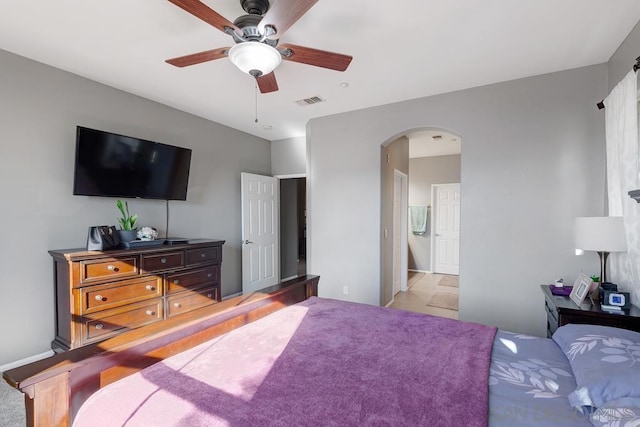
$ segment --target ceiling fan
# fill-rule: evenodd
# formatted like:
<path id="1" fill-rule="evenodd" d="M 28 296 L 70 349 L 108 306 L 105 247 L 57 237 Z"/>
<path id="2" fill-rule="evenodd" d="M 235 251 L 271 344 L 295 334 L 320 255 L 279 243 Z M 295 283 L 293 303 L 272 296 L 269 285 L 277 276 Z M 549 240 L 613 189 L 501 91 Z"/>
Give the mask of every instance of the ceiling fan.
<path id="1" fill-rule="evenodd" d="M 240 0 L 241 6 L 248 13 L 239 17 L 232 23 L 199 0 L 168 0 L 174 4 L 232 37 L 235 43 L 232 47 L 224 47 L 165 60 L 169 64 L 179 67 L 184 67 L 222 58 L 227 57 L 240 69 L 255 78 L 261 93 L 273 92 L 279 90 L 273 70 L 281 63 L 282 59 L 344 72 L 352 60 L 351 56 L 290 44 L 279 44 L 279 38 L 319 0 L 278 0 L 271 6 L 268 0 Z"/>

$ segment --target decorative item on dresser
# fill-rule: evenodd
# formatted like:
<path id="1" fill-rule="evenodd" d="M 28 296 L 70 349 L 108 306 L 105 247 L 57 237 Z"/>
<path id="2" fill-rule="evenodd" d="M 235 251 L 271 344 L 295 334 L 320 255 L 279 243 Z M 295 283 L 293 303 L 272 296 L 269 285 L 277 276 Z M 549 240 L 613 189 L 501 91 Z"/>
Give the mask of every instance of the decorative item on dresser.
<path id="1" fill-rule="evenodd" d="M 128 202 L 125 201 L 123 206 L 122 201 L 118 199 L 116 202 L 116 205 L 122 216 L 119 218 L 117 218 L 119 224 L 121 228 L 118 232 L 119 233 L 121 242 L 129 242 L 135 240 L 137 236 L 137 229 L 135 226 L 137 219 L 138 218 L 136 214 L 130 215 L 128 206 Z"/>
<path id="2" fill-rule="evenodd" d="M 195 239 L 181 244 L 114 250 L 102 252 L 81 249 L 55 250 L 49 251 L 54 260 L 54 280 L 56 304 L 56 335 L 51 347 L 57 352 L 64 351 L 100 341 L 128 330 L 167 319 L 182 313 L 221 301 L 220 274 L 223 240 Z"/>
<path id="3" fill-rule="evenodd" d="M 640 308 L 632 305 L 629 310 L 622 310 L 618 313 L 614 313 L 601 309 L 600 304 L 591 304 L 586 302 L 578 306 L 567 296 L 557 295 L 552 295 L 549 285 L 540 285 L 545 298 L 545 308 L 547 319 L 547 337 L 551 337 L 558 327 L 571 323 L 576 324 L 587 324 L 609 326 L 637 331 L 640 332 Z"/>

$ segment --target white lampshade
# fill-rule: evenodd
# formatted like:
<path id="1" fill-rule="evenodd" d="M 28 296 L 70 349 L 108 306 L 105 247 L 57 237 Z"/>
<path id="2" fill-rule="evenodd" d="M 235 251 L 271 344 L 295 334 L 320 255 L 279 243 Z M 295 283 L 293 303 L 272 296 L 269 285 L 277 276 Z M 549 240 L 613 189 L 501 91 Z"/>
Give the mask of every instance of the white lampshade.
<path id="1" fill-rule="evenodd" d="M 617 252 L 623 252 L 627 250 L 626 238 L 623 219 L 622 217 L 579 217 L 575 219 L 575 248 L 588 251 Z"/>
<path id="2" fill-rule="evenodd" d="M 281 64 L 282 58 L 281 54 L 273 47 L 264 43 L 251 41 L 240 43 L 235 45 L 229 50 L 228 54 L 229 60 L 242 71 L 256 77 L 270 73 Z"/>

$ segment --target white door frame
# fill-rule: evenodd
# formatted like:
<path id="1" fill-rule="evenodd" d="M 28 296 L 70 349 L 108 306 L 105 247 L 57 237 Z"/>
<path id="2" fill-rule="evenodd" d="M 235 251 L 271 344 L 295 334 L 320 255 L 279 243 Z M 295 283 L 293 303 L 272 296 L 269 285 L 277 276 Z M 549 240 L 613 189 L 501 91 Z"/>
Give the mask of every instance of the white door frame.
<path id="1" fill-rule="evenodd" d="M 396 275 L 399 269 L 400 283 L 399 291 L 407 291 L 408 287 L 408 175 L 394 168 L 394 194 L 393 207 L 392 245 L 393 249 L 392 254 L 392 292 L 394 296 L 397 291 L 394 286 Z M 400 217 L 396 218 L 395 212 L 396 196 L 395 186 L 396 178 L 399 178 L 401 187 L 400 192 Z M 395 233 L 398 228 L 399 225 L 400 235 L 400 255 L 396 257 Z M 399 265 L 396 265 L 396 259 L 399 259 Z"/>
<path id="2" fill-rule="evenodd" d="M 437 273 L 436 264 L 436 244 L 437 223 L 439 214 L 438 209 L 436 197 L 435 197 L 438 187 L 443 187 L 447 186 L 456 185 L 460 188 L 460 183 L 445 183 L 443 184 L 432 184 L 431 189 L 431 208 L 430 229 L 432 230 L 431 235 L 431 240 L 430 244 L 431 254 L 430 258 L 431 270 L 433 273 Z M 458 248 L 458 259 L 459 257 L 459 246 Z M 459 267 L 457 273 L 455 274 L 459 274 Z"/>
<path id="3" fill-rule="evenodd" d="M 242 172 L 241 177 L 241 183 L 242 265 L 242 293 L 255 291 L 278 283 L 280 274 L 279 225 L 279 182 L 278 178 L 247 173 Z M 258 188 L 251 187 L 257 183 Z"/>

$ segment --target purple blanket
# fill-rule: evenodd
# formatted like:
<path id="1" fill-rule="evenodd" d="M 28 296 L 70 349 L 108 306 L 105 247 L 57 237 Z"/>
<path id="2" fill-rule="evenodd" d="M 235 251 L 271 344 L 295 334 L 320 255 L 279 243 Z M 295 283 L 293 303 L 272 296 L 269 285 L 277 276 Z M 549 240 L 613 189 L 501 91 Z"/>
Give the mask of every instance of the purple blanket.
<path id="1" fill-rule="evenodd" d="M 164 361 L 100 390 L 83 405 L 76 419 L 75 426 L 227 426 L 362 425 L 486 426 L 488 421 L 488 376 L 492 344 L 496 328 L 391 309 L 313 297 Z"/>

